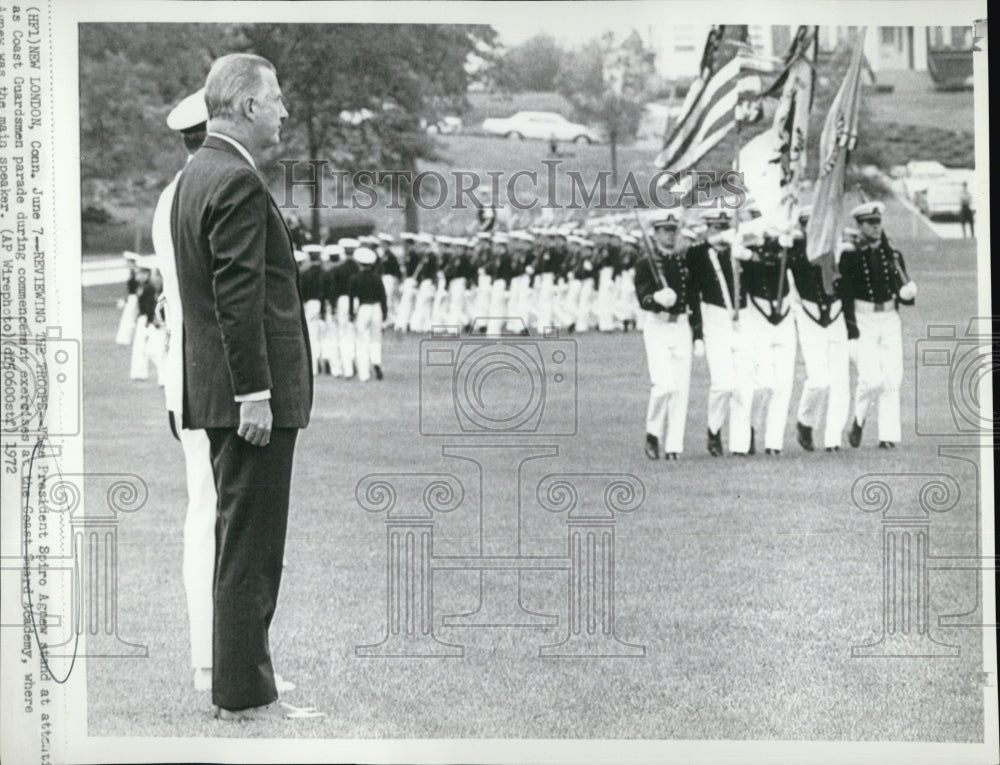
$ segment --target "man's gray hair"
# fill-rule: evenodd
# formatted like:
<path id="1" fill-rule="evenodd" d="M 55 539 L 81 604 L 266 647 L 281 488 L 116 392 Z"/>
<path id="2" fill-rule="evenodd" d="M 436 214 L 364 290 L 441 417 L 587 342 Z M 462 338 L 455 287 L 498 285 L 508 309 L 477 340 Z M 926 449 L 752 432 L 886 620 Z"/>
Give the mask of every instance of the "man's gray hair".
<path id="1" fill-rule="evenodd" d="M 260 70 L 264 68 L 275 71 L 274 65 L 266 59 L 258 55 L 246 53 L 235 53 L 220 57 L 213 62 L 205 83 L 205 100 L 210 119 L 234 116 L 239 113 L 240 106 L 244 99 L 256 96 L 261 83 Z"/>

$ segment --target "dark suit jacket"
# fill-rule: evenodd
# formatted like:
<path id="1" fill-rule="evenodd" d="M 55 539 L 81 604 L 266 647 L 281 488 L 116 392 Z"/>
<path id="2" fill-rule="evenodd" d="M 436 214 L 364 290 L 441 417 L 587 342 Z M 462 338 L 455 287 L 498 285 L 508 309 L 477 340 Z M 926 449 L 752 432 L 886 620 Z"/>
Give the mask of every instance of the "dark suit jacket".
<path id="1" fill-rule="evenodd" d="M 289 232 L 260 175 L 232 145 L 211 135 L 188 163 L 179 179 L 172 212 L 171 225 L 183 313 L 184 393 L 183 427 L 195 429 L 239 427 L 239 407 L 233 397 L 270 389 L 274 428 L 301 428 L 307 426 L 312 402 L 311 360 L 306 325 L 299 294 L 298 273 Z"/>

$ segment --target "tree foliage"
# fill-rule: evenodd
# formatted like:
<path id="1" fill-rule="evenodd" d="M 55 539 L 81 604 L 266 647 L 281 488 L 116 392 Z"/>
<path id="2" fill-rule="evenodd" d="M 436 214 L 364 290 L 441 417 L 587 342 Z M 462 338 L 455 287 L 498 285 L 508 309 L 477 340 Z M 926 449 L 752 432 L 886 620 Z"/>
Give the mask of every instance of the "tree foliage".
<path id="1" fill-rule="evenodd" d="M 511 92 L 538 91 L 543 92 L 554 91 L 564 62 L 565 52 L 551 35 L 540 33 L 520 44 L 506 49 L 499 60 L 494 77 L 495 84 L 502 89 Z"/>

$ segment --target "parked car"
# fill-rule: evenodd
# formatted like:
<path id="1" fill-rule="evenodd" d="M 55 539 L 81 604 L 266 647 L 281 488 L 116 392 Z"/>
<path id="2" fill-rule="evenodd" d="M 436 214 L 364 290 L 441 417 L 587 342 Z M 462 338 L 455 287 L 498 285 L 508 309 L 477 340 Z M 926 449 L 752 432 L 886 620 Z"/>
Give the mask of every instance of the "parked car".
<path id="1" fill-rule="evenodd" d="M 957 217 L 961 211 L 961 203 L 967 187 L 971 188 L 972 172 L 965 170 L 948 170 L 945 176 L 932 179 L 925 188 L 917 192 L 915 202 L 919 210 L 929 218 L 941 216 Z"/>
<path id="2" fill-rule="evenodd" d="M 596 131 L 588 126 L 571 122 L 555 112 L 521 111 L 508 118 L 489 118 L 483 121 L 483 128 L 485 132 L 518 140 L 525 138 L 564 141 L 569 141 L 580 144 L 584 143 L 588 144 L 600 141 Z"/>
<path id="3" fill-rule="evenodd" d="M 906 173 L 902 181 L 906 198 L 912 202 L 916 203 L 918 194 L 927 188 L 933 181 L 945 178 L 948 174 L 948 170 L 940 163 L 936 161 L 912 161 L 906 164 Z"/>
<path id="4" fill-rule="evenodd" d="M 424 124 L 424 129 L 431 134 L 455 134 L 461 132 L 464 126 L 461 118 L 453 115 L 446 115 L 438 120 L 436 123 Z"/>

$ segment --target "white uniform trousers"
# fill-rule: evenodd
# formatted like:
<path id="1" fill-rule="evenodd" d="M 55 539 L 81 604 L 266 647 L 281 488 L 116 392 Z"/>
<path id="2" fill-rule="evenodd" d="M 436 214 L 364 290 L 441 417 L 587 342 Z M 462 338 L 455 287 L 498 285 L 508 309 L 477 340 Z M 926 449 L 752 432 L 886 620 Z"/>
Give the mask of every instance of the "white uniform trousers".
<path id="1" fill-rule="evenodd" d="M 341 365 L 344 378 L 350 378 L 354 375 L 355 348 L 355 329 L 353 324 L 350 320 L 350 298 L 346 295 L 340 295 L 337 300 L 336 313 L 338 333 L 338 345 Z"/>
<path id="2" fill-rule="evenodd" d="M 429 332 L 431 328 L 433 305 L 436 292 L 436 284 L 430 279 L 423 279 L 417 287 L 414 308 L 410 320 L 410 329 L 415 332 L 422 333 Z"/>
<path id="3" fill-rule="evenodd" d="M 320 344 L 322 351 L 322 358 L 330 364 L 332 376 L 343 377 L 343 371 L 340 354 L 338 322 L 335 314 L 332 310 L 322 324 Z"/>
<path id="4" fill-rule="evenodd" d="M 615 296 L 614 269 L 610 265 L 600 268 L 596 300 L 596 310 L 598 321 L 598 329 L 603 332 L 608 332 L 616 330 L 615 315 Z"/>
<path id="5" fill-rule="evenodd" d="M 157 372 L 159 384 L 163 385 L 163 378 L 162 371 L 166 348 L 165 332 L 153 324 L 149 324 L 146 316 L 138 316 L 132 341 L 130 363 L 130 379 L 135 380 L 147 380 L 149 376 L 149 367 L 151 363 Z"/>
<path id="6" fill-rule="evenodd" d="M 211 460 L 209 438 L 204 430 L 177 429 L 184 453 L 188 502 L 183 534 L 183 579 L 187 604 L 191 650 L 191 664 L 193 668 L 211 668 L 213 664 L 213 586 L 215 559 L 215 535 L 217 504 L 217 496 Z M 175 413 L 175 420 L 179 424 L 180 416 Z"/>
<path id="7" fill-rule="evenodd" d="M 710 375 L 710 387 L 708 401 L 708 428 L 715 434 L 724 426 L 728 413 L 729 427 L 729 444 L 731 452 L 744 454 L 749 451 L 750 439 L 751 411 L 753 395 L 753 346 L 751 334 L 746 325 L 749 311 L 756 309 L 746 308 L 740 311 L 739 330 L 734 327 L 731 313 L 724 308 L 702 302 L 702 314 L 706 354 Z"/>
<path id="8" fill-rule="evenodd" d="M 486 331 L 488 335 L 500 335 L 506 323 L 508 299 L 508 290 L 506 281 L 499 279 L 491 283 L 490 304 Z"/>
<path id="9" fill-rule="evenodd" d="M 589 331 L 591 327 L 591 319 L 595 293 L 594 280 L 589 276 L 579 281 L 581 285 L 578 300 L 576 304 L 576 312 L 575 325 L 576 331 L 581 333 Z"/>
<path id="10" fill-rule="evenodd" d="M 454 277 L 448 285 L 448 306 L 449 310 L 447 319 L 444 323 L 458 327 L 458 332 L 461 333 L 462 329 L 468 321 L 466 299 L 467 295 L 466 288 L 466 281 L 465 277 Z"/>
<path id="11" fill-rule="evenodd" d="M 478 273 L 476 292 L 472 312 L 472 318 L 474 321 L 474 330 L 485 327 L 490 313 L 490 309 L 492 298 L 492 280 L 490 275 L 485 272 L 485 270 L 480 269 Z"/>
<path id="12" fill-rule="evenodd" d="M 555 309 L 554 305 L 556 293 L 555 280 L 555 274 L 551 272 L 544 272 L 539 274 L 536 283 L 537 329 L 539 335 L 543 337 L 546 329 L 554 326 L 555 316 Z"/>
<path id="13" fill-rule="evenodd" d="M 395 329 L 399 331 L 403 331 L 407 330 L 413 314 L 417 291 L 417 285 L 415 279 L 411 277 L 406 277 L 403 281 L 401 288 L 400 295 L 395 318 Z"/>
<path id="14" fill-rule="evenodd" d="M 796 357 L 796 336 L 793 316 L 788 315 L 777 325 L 771 323 L 756 309 L 751 306 L 747 313 L 747 330 L 754 341 L 754 381 L 755 395 L 751 421 L 754 426 L 761 426 L 764 434 L 764 448 L 783 450 L 785 433 L 794 378 Z"/>
<path id="15" fill-rule="evenodd" d="M 655 436 L 663 446 L 665 452 L 679 453 L 683 451 L 684 436 L 688 407 L 692 357 L 692 332 L 686 315 L 680 315 L 672 323 L 666 318 L 669 314 L 647 312 L 647 316 L 643 331 L 643 336 L 651 384 L 651 389 L 646 418 L 646 432 Z"/>
<path id="16" fill-rule="evenodd" d="M 314 374 L 318 372 L 319 365 L 322 360 L 322 351 L 321 342 L 324 323 L 320 316 L 322 304 L 321 300 L 311 299 L 304 302 L 303 309 L 306 321 L 314 370 Z"/>
<path id="17" fill-rule="evenodd" d="M 865 309 L 866 304 L 862 301 L 856 301 L 856 315 L 859 334 L 857 357 L 858 379 L 854 402 L 855 418 L 862 426 L 873 408 L 877 410 L 879 441 L 901 442 L 900 401 L 900 389 L 903 371 L 901 324 L 898 312 L 892 309 L 881 312 L 870 312 Z"/>
<path id="18" fill-rule="evenodd" d="M 446 325 L 449 323 L 451 312 L 449 303 L 450 295 L 447 282 L 442 273 L 438 278 L 432 300 L 431 319 L 431 326 L 436 327 Z"/>
<path id="19" fill-rule="evenodd" d="M 382 366 L 382 316 L 381 305 L 377 303 L 365 303 L 358 306 L 356 317 L 356 333 L 357 337 L 356 352 L 358 375 L 359 380 L 364 382 L 370 379 L 372 365 Z"/>
<path id="20" fill-rule="evenodd" d="M 821 326 L 803 312 L 806 308 L 812 315 L 819 315 L 819 307 L 812 302 L 805 301 L 805 309 L 797 304 L 793 305 L 798 337 L 806 371 L 806 375 L 798 409 L 798 421 L 811 428 L 818 428 L 824 403 L 826 408 L 823 442 L 824 447 L 839 447 L 848 415 L 850 402 L 849 377 L 849 359 L 845 321 L 841 315 L 827 327 Z M 834 303 L 831 309 L 834 314 L 839 311 L 839 303 Z"/>
<path id="21" fill-rule="evenodd" d="M 628 269 L 620 274 L 616 281 L 617 304 L 616 311 L 617 319 L 621 322 L 636 321 L 640 310 L 634 283 L 634 269 Z"/>
<path id="22" fill-rule="evenodd" d="M 506 325 L 507 331 L 517 332 L 530 326 L 530 319 L 528 305 L 528 291 L 530 284 L 530 276 L 523 274 L 511 278 L 508 300 L 508 314 L 510 318 Z"/>
<path id="23" fill-rule="evenodd" d="M 133 343 L 135 331 L 139 313 L 137 294 L 134 293 L 127 296 L 121 315 L 117 331 L 115 340 L 118 345 L 129 346 Z"/>
<path id="24" fill-rule="evenodd" d="M 384 318 L 385 324 L 392 324 L 395 322 L 396 310 L 398 303 L 398 295 L 397 293 L 398 279 L 395 275 L 383 274 L 381 278 L 386 295 L 387 301 L 387 314 Z"/>
<path id="25" fill-rule="evenodd" d="M 566 285 L 562 295 L 562 299 L 557 304 L 560 315 L 560 326 L 567 326 L 574 325 L 577 319 L 579 298 L 582 288 L 582 282 L 574 276 L 568 276 Z"/>

